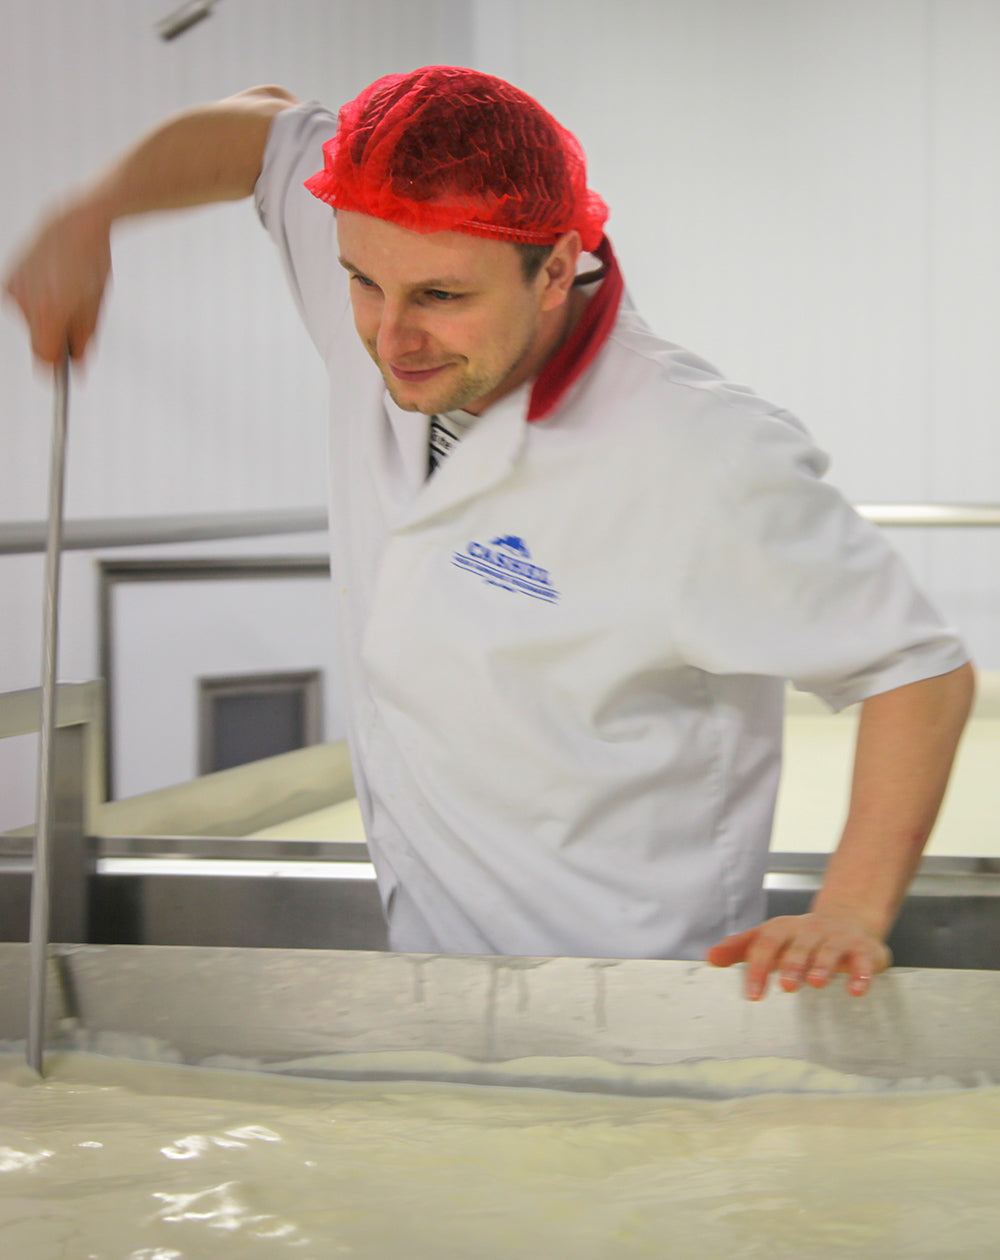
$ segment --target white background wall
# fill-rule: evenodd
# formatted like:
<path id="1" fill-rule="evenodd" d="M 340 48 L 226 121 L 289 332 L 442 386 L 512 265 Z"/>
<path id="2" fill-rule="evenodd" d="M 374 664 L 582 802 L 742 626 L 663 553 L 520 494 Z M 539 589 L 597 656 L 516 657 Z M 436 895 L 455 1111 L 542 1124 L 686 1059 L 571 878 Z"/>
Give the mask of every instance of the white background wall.
<path id="1" fill-rule="evenodd" d="M 152 24 L 173 8 L 172 0 L 3 0 L 5 68 L 0 78 L 5 179 L 0 180 L 0 253 L 8 254 L 47 200 L 78 181 L 169 110 L 269 80 L 336 105 L 380 74 L 434 61 L 458 61 L 509 77 L 537 96 L 577 133 L 590 154 L 592 182 L 613 207 L 609 227 L 635 298 L 659 332 L 702 353 L 730 375 L 800 414 L 833 458 L 832 476 L 856 502 L 1000 500 L 1000 431 L 992 389 L 1000 296 L 1000 7 L 994 0 L 461 0 L 222 0 L 211 17 L 170 45 L 157 39 Z M 122 228 L 116 241 L 116 278 L 97 353 L 73 386 L 67 510 L 74 517 L 319 505 L 324 495 L 324 381 L 296 319 L 266 238 L 246 205 L 229 205 Z M 1000 531 L 896 531 L 897 540 L 940 605 L 961 626 L 982 665 L 1000 667 Z M 0 417 L 0 520 L 43 517 L 51 390 L 33 371 L 18 324 L 0 320 L 4 407 Z M 42 566 L 37 558 L 0 558 L 0 691 L 37 684 Z M 68 679 L 95 674 L 92 560 L 67 557 L 61 673 Z M 26 821 L 30 750 L 0 749 L 0 828 Z M 310 550 L 303 541 L 283 541 L 281 550 Z M 152 662 L 169 640 L 148 645 Z"/>

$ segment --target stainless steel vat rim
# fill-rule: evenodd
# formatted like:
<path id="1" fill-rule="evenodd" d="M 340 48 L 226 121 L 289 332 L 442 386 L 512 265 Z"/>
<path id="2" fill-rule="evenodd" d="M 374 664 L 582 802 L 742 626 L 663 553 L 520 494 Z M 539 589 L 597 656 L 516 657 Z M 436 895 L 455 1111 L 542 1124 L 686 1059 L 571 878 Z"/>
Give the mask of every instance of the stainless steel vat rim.
<path id="1" fill-rule="evenodd" d="M 505 1066 L 535 1064 L 517 1083 L 638 1093 L 716 1092 L 695 1074 L 687 1090 L 667 1068 L 732 1060 L 789 1061 L 856 1077 L 869 1088 L 968 1086 L 1000 1082 L 1000 972 L 896 969 L 878 978 L 868 998 L 849 999 L 840 983 L 823 992 L 775 993 L 759 1004 L 741 998 L 739 970 L 721 971 L 698 963 L 570 958 L 453 957 L 343 951 L 228 949 L 166 946 L 53 947 L 48 1046 L 207 1066 L 235 1066 L 316 1076 L 357 1075 L 359 1056 L 376 1056 L 365 1076 L 499 1081 Z M 28 947 L 0 944 L 0 1040 L 9 1050 L 22 1035 Z M 612 1066 L 614 1081 L 601 1080 L 578 1069 L 589 1060 Z M 444 1069 L 422 1067 L 429 1055 L 450 1059 Z"/>

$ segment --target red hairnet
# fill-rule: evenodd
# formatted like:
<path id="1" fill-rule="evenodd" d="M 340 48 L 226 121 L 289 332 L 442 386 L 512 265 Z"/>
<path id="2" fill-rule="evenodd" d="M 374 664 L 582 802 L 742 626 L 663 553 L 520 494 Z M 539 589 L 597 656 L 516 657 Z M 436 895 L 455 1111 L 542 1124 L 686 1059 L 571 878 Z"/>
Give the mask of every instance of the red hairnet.
<path id="1" fill-rule="evenodd" d="M 528 95 L 500 79 L 476 71 L 454 67 L 435 66 L 380 79 L 340 110 L 337 135 L 323 146 L 325 167 L 305 183 L 310 192 L 335 208 L 363 213 L 421 232 L 451 230 L 515 242 L 550 245 L 568 230 L 577 229 L 588 252 L 599 245 L 609 211 L 601 198 L 586 188 L 586 156 L 576 139 Z"/>

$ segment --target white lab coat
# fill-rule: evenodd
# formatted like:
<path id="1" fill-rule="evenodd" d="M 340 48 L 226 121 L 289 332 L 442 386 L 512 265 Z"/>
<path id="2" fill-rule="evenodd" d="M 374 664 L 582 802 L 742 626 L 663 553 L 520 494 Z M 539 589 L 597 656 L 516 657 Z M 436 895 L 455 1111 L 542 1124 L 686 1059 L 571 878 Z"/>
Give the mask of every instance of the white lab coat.
<path id="1" fill-rule="evenodd" d="M 333 116 L 313 105 L 282 113 L 274 124 L 257 193 L 260 215 L 280 248 L 299 308 L 331 375 L 331 560 L 357 791 L 395 950 L 430 952 L 692 958 L 723 936 L 761 921 L 763 884 L 779 770 L 784 679 L 820 695 L 834 708 L 960 666 L 968 655 L 913 583 L 887 541 L 820 479 L 826 462 L 796 420 L 651 334 L 627 302 L 597 359 L 546 420 L 527 422 L 528 385 L 501 400 L 483 416 L 428 482 L 426 417 L 396 409 L 353 331 L 330 209 L 303 189 L 336 125 Z"/>

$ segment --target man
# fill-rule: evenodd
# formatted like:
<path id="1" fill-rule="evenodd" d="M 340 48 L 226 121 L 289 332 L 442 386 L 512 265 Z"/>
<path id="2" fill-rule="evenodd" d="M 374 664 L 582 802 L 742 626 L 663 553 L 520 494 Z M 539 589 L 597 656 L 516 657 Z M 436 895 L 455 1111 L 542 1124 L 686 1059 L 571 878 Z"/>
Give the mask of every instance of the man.
<path id="1" fill-rule="evenodd" d="M 629 304 L 579 146 L 537 103 L 506 83 L 469 70 L 435 66 L 377 82 L 335 117 L 276 88 L 260 88 L 170 119 L 44 224 L 7 279 L 43 363 L 83 354 L 93 334 L 110 265 L 110 226 L 123 216 L 251 195 L 280 251 L 300 313 L 331 374 L 332 557 L 357 789 L 394 948 L 407 951 L 700 958 L 722 965 L 746 961 L 746 995 L 759 999 L 773 973 L 787 991 L 846 972 L 850 991 L 861 995 L 890 960 L 886 939 L 934 822 L 972 696 L 972 672 L 962 646 L 928 605 L 882 537 L 820 480 L 826 463 L 795 420 L 651 333 Z M 842 705 L 862 704 L 850 807 L 842 838 L 809 914 L 761 922 L 768 845 L 779 767 L 784 680 Z"/>

